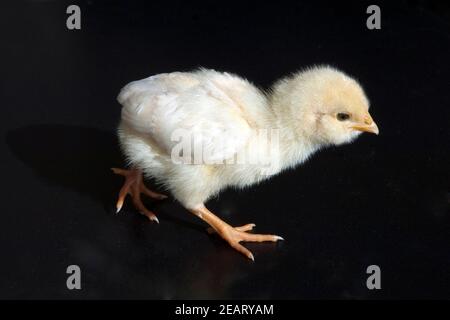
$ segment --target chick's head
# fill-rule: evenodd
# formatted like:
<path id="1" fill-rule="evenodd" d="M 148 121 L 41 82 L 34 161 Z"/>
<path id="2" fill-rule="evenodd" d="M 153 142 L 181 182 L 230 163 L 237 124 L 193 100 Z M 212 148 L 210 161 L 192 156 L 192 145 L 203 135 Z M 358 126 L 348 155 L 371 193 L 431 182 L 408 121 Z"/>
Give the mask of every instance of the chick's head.
<path id="1" fill-rule="evenodd" d="M 281 118 L 292 127 L 298 137 L 312 139 L 322 144 L 330 144 L 337 145 L 350 142 L 363 132 L 379 133 L 378 128 L 369 113 L 369 102 L 362 88 L 356 80 L 333 68 L 325 66 L 323 67 L 315 67 L 296 74 L 287 79 L 282 80 L 274 87 L 273 101 L 275 105 L 282 106 Z M 280 113 L 280 109 L 274 111 Z"/>

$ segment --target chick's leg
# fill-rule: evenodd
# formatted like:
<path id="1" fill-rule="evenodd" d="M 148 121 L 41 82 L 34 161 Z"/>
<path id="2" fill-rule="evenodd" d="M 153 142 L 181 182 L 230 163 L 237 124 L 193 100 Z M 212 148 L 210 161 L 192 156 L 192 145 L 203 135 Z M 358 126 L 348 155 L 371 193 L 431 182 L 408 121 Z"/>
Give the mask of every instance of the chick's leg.
<path id="1" fill-rule="evenodd" d="M 202 206 L 196 209 L 191 209 L 190 211 L 210 225 L 213 231 L 215 231 L 235 249 L 249 258 L 249 259 L 254 260 L 254 256 L 250 251 L 240 244 L 240 242 L 261 242 L 268 241 L 275 242 L 279 240 L 284 240 L 282 237 L 274 235 L 256 234 L 249 233 L 246 231 L 252 230 L 255 225 L 250 223 L 240 227 L 233 227 L 222 220 L 211 212 L 206 207 Z"/>
<path id="2" fill-rule="evenodd" d="M 116 174 L 121 175 L 125 177 L 125 181 L 119 193 L 118 201 L 116 205 L 117 213 L 120 211 L 123 205 L 126 195 L 129 194 L 131 195 L 133 204 L 140 213 L 146 216 L 151 220 L 159 223 L 159 221 L 154 213 L 147 209 L 143 204 L 140 198 L 141 193 L 146 195 L 153 199 L 161 200 L 166 198 L 167 196 L 155 192 L 149 189 L 144 185 L 141 171 L 137 169 L 126 170 L 117 168 L 112 168 L 112 171 Z"/>

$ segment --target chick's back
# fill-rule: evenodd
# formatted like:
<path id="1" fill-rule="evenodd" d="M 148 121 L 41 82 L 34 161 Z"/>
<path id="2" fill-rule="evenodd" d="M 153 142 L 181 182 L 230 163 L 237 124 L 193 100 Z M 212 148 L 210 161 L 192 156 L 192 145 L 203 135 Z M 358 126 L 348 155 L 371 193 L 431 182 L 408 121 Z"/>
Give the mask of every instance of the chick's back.
<path id="1" fill-rule="evenodd" d="M 130 83 L 121 90 L 117 100 L 122 104 L 122 119 L 119 137 L 122 147 L 130 163 L 142 169 L 148 176 L 152 176 L 160 180 L 171 189 L 182 188 L 185 181 L 195 176 L 200 172 L 214 172 L 200 168 L 187 168 L 194 161 L 194 150 L 202 150 L 202 161 L 222 161 L 230 158 L 244 148 L 255 129 L 265 121 L 267 106 L 267 100 L 263 93 L 246 80 L 236 76 L 211 70 L 202 69 L 194 72 L 177 72 L 157 75 Z M 172 151 L 179 142 L 178 137 L 188 134 L 192 142 L 189 155 L 190 163 L 181 165 L 170 160 Z M 208 188 L 213 192 L 220 186 L 208 186 L 208 179 L 204 178 L 199 199 L 208 197 Z M 182 156 L 186 160 L 186 153 Z M 192 181 L 188 183 L 192 186 Z"/>

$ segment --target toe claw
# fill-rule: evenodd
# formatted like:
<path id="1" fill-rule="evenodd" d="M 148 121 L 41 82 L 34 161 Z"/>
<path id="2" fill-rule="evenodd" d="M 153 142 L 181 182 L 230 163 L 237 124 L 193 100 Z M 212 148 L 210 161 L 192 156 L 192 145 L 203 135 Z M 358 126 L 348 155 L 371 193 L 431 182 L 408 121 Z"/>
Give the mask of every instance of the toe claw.
<path id="1" fill-rule="evenodd" d="M 155 216 L 151 218 L 150 219 L 150 220 L 156 222 L 158 225 L 159 223 L 159 219 Z"/>
<path id="2" fill-rule="evenodd" d="M 162 195 L 159 195 L 153 198 L 156 200 L 163 200 L 168 198 L 168 196 L 164 195 L 160 194 Z"/>

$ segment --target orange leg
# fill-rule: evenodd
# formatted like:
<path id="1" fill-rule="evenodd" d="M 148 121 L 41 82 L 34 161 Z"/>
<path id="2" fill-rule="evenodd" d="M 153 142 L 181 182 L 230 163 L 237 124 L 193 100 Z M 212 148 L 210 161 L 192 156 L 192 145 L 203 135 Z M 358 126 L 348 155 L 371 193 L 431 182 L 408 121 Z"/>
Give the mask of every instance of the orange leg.
<path id="1" fill-rule="evenodd" d="M 140 194 L 142 193 L 148 196 L 153 199 L 160 200 L 167 198 L 167 196 L 150 190 L 144 185 L 141 171 L 137 169 L 126 170 L 117 168 L 111 168 L 114 173 L 125 177 L 125 181 L 119 193 L 118 201 L 116 205 L 117 213 L 120 211 L 123 205 L 126 195 L 130 194 L 132 198 L 133 205 L 138 209 L 140 213 L 146 216 L 151 220 L 159 223 L 159 221 L 154 213 L 146 208 L 143 204 L 140 198 Z"/>
<path id="2" fill-rule="evenodd" d="M 191 209 L 190 211 L 209 224 L 212 228 L 212 232 L 216 232 L 235 249 L 249 258 L 254 261 L 254 256 L 250 251 L 240 244 L 241 241 L 248 242 L 261 242 L 268 241 L 275 242 L 279 240 L 284 240 L 282 237 L 274 235 L 256 234 L 249 233 L 246 231 L 252 230 L 255 225 L 250 223 L 240 227 L 233 227 L 222 220 L 211 212 L 206 207 L 202 206 L 197 209 Z"/>

